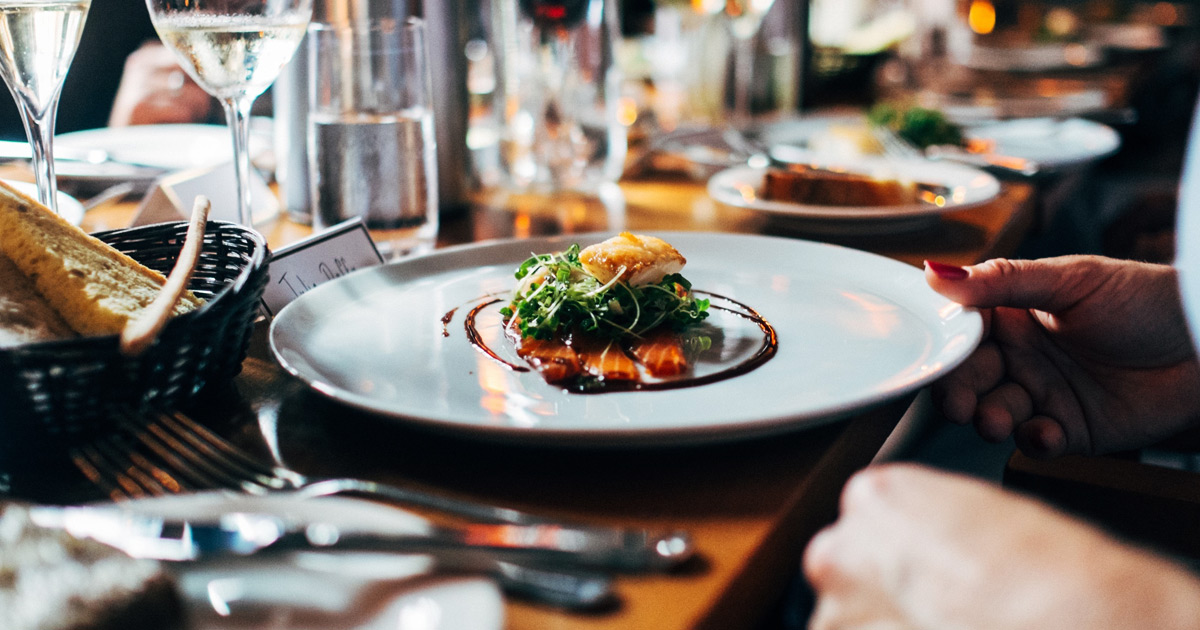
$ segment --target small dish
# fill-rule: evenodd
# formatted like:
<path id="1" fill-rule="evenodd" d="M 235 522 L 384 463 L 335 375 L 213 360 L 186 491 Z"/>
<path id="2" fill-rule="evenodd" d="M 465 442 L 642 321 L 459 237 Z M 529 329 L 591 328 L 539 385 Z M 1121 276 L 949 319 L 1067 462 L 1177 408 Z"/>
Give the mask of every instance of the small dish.
<path id="1" fill-rule="evenodd" d="M 761 212 L 777 219 L 800 223 L 814 231 L 830 231 L 840 233 L 884 233 L 915 229 L 928 225 L 946 212 L 971 208 L 993 200 L 1000 193 L 1000 182 L 993 176 L 976 168 L 945 162 L 934 162 L 920 159 L 896 160 L 880 157 L 863 156 L 849 161 L 820 161 L 818 166 L 842 169 L 848 172 L 890 177 L 931 187 L 943 194 L 934 195 L 933 202 L 923 201 L 901 205 L 877 206 L 827 206 L 768 200 L 760 196 L 766 169 L 746 167 L 726 169 L 709 180 L 708 193 L 717 201 L 732 206 Z M 775 157 L 791 157 L 798 163 L 806 163 L 816 156 L 803 150 L 782 154 L 772 150 Z"/>
<path id="2" fill-rule="evenodd" d="M 964 131 L 967 138 L 973 141 L 986 143 L 995 154 L 1028 160 L 1036 163 L 1043 169 L 1055 170 L 1084 165 L 1101 159 L 1116 152 L 1121 146 L 1120 136 L 1114 129 L 1101 123 L 1079 118 L 1060 119 L 1054 118 L 1025 118 L 969 127 Z"/>

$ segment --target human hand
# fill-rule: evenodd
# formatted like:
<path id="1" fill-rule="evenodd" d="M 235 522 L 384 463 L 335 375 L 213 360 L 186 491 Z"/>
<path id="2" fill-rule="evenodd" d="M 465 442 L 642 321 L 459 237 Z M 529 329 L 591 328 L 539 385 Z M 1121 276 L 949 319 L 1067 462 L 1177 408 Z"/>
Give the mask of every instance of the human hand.
<path id="1" fill-rule="evenodd" d="M 925 276 L 932 289 L 964 305 L 979 307 L 984 317 L 985 337 L 979 348 L 958 368 L 935 384 L 931 391 L 948 419 L 961 424 L 973 421 L 981 436 L 998 442 L 1014 434 L 1019 447 L 1031 457 L 1047 457 L 1070 453 L 1097 453 L 1142 446 L 1174 434 L 1200 422 L 1200 366 L 1189 337 L 1174 268 L 1093 256 L 1069 256 L 1038 260 L 991 260 L 965 269 L 927 262 Z"/>
<path id="2" fill-rule="evenodd" d="M 813 538 L 804 556 L 804 571 L 818 597 L 809 630 L 884 630 L 950 628 L 961 630 L 1011 630 L 1033 628 L 1085 628 L 1092 630 L 1194 628 L 1200 616 L 1200 580 L 1166 560 L 1116 541 L 1099 531 L 1037 503 L 980 481 L 910 465 L 888 465 L 870 468 L 851 479 L 842 496 L 840 520 Z"/>
<path id="3" fill-rule="evenodd" d="M 149 42 L 132 53 L 126 60 L 121 80 L 109 119 L 109 126 L 120 126 L 144 124 L 203 122 L 210 115 L 214 100 L 183 71 L 173 53 L 158 42 Z"/>

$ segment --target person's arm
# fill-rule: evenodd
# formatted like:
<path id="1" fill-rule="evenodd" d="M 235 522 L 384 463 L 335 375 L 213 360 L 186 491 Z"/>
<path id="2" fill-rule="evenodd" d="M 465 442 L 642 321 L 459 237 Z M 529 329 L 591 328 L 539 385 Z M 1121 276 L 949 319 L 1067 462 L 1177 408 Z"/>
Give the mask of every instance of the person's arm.
<path id="1" fill-rule="evenodd" d="M 932 392 L 947 418 L 957 423 L 973 422 L 983 437 L 999 441 L 1013 434 L 1024 452 L 1038 458 L 1070 453 L 1098 453 L 1143 446 L 1200 424 L 1200 365 L 1188 334 L 1175 271 L 1172 267 L 1089 256 L 1070 256 L 1038 260 L 993 260 L 966 268 L 926 263 L 926 279 L 934 290 L 964 305 L 980 307 L 985 319 L 985 340 L 965 363 L 934 385 Z"/>
<path id="2" fill-rule="evenodd" d="M 170 123 L 192 123 L 208 121 L 214 110 L 214 100 L 185 73 L 171 51 L 158 42 L 148 42 L 127 57 L 109 120 L 109 126 Z"/>
<path id="3" fill-rule="evenodd" d="M 1200 580 L 1182 568 L 1143 550 L 1120 543 L 1097 530 L 1035 502 L 976 480 L 908 465 L 874 466 L 851 479 L 843 495 L 841 519 L 814 538 L 804 556 L 804 570 L 818 597 L 810 630 L 900 629 L 1013 630 L 1035 628 L 1085 628 L 1089 630 L 1179 630 L 1200 628 Z"/>

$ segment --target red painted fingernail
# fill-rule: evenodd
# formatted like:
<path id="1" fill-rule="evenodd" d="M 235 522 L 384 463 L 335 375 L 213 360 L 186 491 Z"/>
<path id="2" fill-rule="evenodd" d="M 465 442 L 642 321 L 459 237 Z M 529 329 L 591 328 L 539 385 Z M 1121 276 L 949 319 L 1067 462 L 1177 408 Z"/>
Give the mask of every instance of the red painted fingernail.
<path id="1" fill-rule="evenodd" d="M 969 274 L 965 268 L 929 260 L 924 260 L 925 267 L 930 270 L 939 278 L 946 280 L 961 280 L 967 278 Z"/>

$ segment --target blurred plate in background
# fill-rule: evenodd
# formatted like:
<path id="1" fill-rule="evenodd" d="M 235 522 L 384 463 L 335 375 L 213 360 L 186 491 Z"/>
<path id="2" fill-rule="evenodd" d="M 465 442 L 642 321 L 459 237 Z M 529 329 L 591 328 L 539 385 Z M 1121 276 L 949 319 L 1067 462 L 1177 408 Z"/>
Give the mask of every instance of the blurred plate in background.
<path id="1" fill-rule="evenodd" d="M 75 198 L 59 190 L 57 196 L 58 213 L 73 225 L 79 225 L 85 213 L 83 205 Z M 38 193 L 36 183 L 12 180 L 4 180 L 4 182 L 21 193 L 33 199 L 37 199 Z"/>
<path id="2" fill-rule="evenodd" d="M 70 160 L 55 160 L 56 175 L 60 182 L 106 186 L 127 181 L 152 181 L 166 170 L 171 171 L 212 166 L 232 160 L 232 143 L 230 131 L 222 125 L 182 124 L 166 124 L 94 129 L 63 134 L 55 138 L 55 149 L 67 149 L 77 153 L 98 149 L 108 153 L 108 161 L 98 163 Z M 251 132 L 250 143 L 251 160 L 255 160 L 271 151 L 271 140 L 259 129 Z"/>
<path id="3" fill-rule="evenodd" d="M 715 200 L 728 205 L 762 212 L 776 219 L 800 223 L 812 232 L 847 234 L 882 234 L 907 231 L 928 226 L 945 212 L 970 208 L 994 199 L 1000 192 L 1000 182 L 993 176 L 976 168 L 945 162 L 934 162 L 920 159 L 902 160 L 865 156 L 852 160 L 836 160 L 820 162 L 816 166 L 841 169 L 850 172 L 915 182 L 920 185 L 946 189 L 940 205 L 923 201 L 901 205 L 871 206 L 828 206 L 762 199 L 761 193 L 766 169 L 743 167 L 724 170 L 709 180 L 708 192 Z M 798 163 L 806 163 L 817 155 L 798 150 L 794 153 Z"/>
<path id="4" fill-rule="evenodd" d="M 1121 140 L 1116 131 L 1107 125 L 1079 118 L 1062 119 L 1048 118 L 1035 118 L 1003 121 L 991 124 L 967 127 L 965 134 L 970 140 L 989 143 L 992 153 L 1029 160 L 1038 163 L 1043 169 L 1060 169 L 1089 163 L 1115 153 L 1121 145 Z"/>

